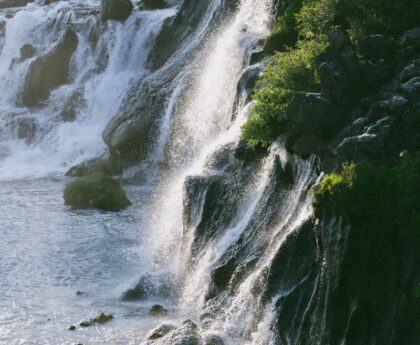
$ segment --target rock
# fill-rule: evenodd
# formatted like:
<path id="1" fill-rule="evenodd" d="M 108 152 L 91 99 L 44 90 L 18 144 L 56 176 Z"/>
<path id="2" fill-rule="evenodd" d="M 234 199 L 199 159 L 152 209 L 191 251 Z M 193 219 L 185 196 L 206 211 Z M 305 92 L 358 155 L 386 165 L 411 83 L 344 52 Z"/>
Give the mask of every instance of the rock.
<path id="1" fill-rule="evenodd" d="M 400 85 L 402 89 L 408 97 L 409 98 L 415 101 L 420 100 L 420 77 L 415 77 L 404 83 Z"/>
<path id="2" fill-rule="evenodd" d="M 237 96 L 235 102 L 236 105 L 239 100 L 243 100 L 245 103 L 250 101 L 253 92 L 255 88 L 256 82 L 260 79 L 263 67 L 262 65 L 252 66 L 247 68 L 243 73 L 238 83 L 237 90 Z"/>
<path id="3" fill-rule="evenodd" d="M 107 315 L 103 313 L 101 313 L 101 314 L 94 318 L 90 319 L 91 320 L 81 322 L 80 325 L 82 327 L 89 327 L 96 324 L 103 324 L 108 322 L 112 320 L 113 318 L 113 316 L 111 315 Z"/>
<path id="4" fill-rule="evenodd" d="M 10 8 L 17 7 L 21 7 L 25 6 L 29 3 L 33 2 L 33 0 L 2 0 L 0 3 L 0 9 Z"/>
<path id="5" fill-rule="evenodd" d="M 38 106 L 40 102 L 46 100 L 53 89 L 68 82 L 69 76 L 70 60 L 78 45 L 78 38 L 75 32 L 69 27 L 63 36 L 51 51 L 33 61 L 29 67 L 24 82 L 22 94 L 22 102 L 24 106 L 31 107 Z"/>
<path id="6" fill-rule="evenodd" d="M 324 148 L 324 144 L 323 141 L 313 136 L 307 135 L 302 135 L 295 141 L 292 147 L 292 151 L 300 155 L 305 157 L 312 154 L 319 154 L 322 150 Z"/>
<path id="7" fill-rule="evenodd" d="M 387 60 L 394 58 L 395 53 L 397 46 L 395 42 L 392 38 L 386 37 L 382 35 L 370 35 L 360 43 L 360 48 L 363 55 L 367 58 L 373 62 L 377 62 L 382 59 Z"/>
<path id="8" fill-rule="evenodd" d="M 247 162 L 260 158 L 262 156 L 267 153 L 267 149 L 258 148 L 253 148 L 248 145 L 245 141 L 241 140 L 237 143 L 237 144 L 234 151 L 234 155 L 236 159 Z"/>
<path id="9" fill-rule="evenodd" d="M 20 49 L 21 61 L 27 60 L 28 59 L 32 57 L 36 54 L 36 48 L 30 44 L 24 44 Z"/>
<path id="10" fill-rule="evenodd" d="M 159 343 L 159 345 L 200 345 L 200 339 L 198 333 L 197 335 L 197 330 L 195 324 L 191 322 L 187 322 L 189 323 L 184 324 L 180 327 L 176 329 L 169 332 Z"/>
<path id="11" fill-rule="evenodd" d="M 402 45 L 406 47 L 411 46 L 415 48 L 420 48 L 420 27 L 416 27 L 418 28 L 414 28 L 405 32 L 404 33 L 402 40 Z"/>
<path id="12" fill-rule="evenodd" d="M 343 128 L 348 119 L 348 111 L 345 109 L 337 106 L 332 103 L 318 94 L 306 93 L 296 93 L 286 110 L 287 118 L 300 133 L 311 135 L 321 139 L 330 137 L 334 135 Z"/>
<path id="13" fill-rule="evenodd" d="M 404 83 L 415 77 L 420 77 L 420 59 L 416 59 L 404 68 L 400 75 L 400 79 L 401 83 Z"/>
<path id="14" fill-rule="evenodd" d="M 74 92 L 69 97 L 65 99 L 61 105 L 61 109 L 56 109 L 59 113 L 61 118 L 65 121 L 73 121 L 76 119 L 77 109 L 78 109 L 82 107 L 86 104 L 83 94 L 80 90 L 78 90 Z"/>
<path id="15" fill-rule="evenodd" d="M 167 7 L 168 7 L 168 3 L 164 0 L 143 0 L 142 3 L 144 8 L 147 9 L 153 10 L 156 9 L 163 9 Z"/>
<path id="16" fill-rule="evenodd" d="M 148 340 L 153 340 L 164 337 L 166 335 L 173 330 L 176 329 L 176 326 L 172 324 L 164 324 L 162 325 L 161 325 L 151 331 L 149 337 L 148 335 Z"/>
<path id="17" fill-rule="evenodd" d="M 354 160 L 355 162 L 359 162 L 368 157 L 374 156 L 378 154 L 378 150 L 382 148 L 384 144 L 384 140 L 379 136 L 375 134 L 362 134 L 362 135 L 351 137 L 345 138 L 337 148 L 336 153 L 345 160 L 349 161 Z"/>
<path id="18" fill-rule="evenodd" d="M 109 175 L 116 175 L 122 173 L 118 166 L 113 163 L 110 158 L 108 154 L 105 154 L 101 156 L 71 167 L 65 174 L 66 176 L 75 177 L 80 177 L 94 173 L 103 173 Z"/>
<path id="19" fill-rule="evenodd" d="M 76 326 L 72 325 L 68 327 L 68 330 L 72 331 L 76 330 Z"/>
<path id="20" fill-rule="evenodd" d="M 36 134 L 39 127 L 38 121 L 34 118 L 30 117 L 18 117 L 16 118 L 15 119 L 15 124 L 17 128 L 17 134 L 19 139 L 24 140 L 28 143 L 32 142 L 35 137 Z"/>
<path id="21" fill-rule="evenodd" d="M 316 57 L 315 61 L 316 69 L 321 81 L 321 90 L 322 95 L 340 106 L 349 107 L 353 106 L 362 96 L 366 90 L 366 86 L 363 77 L 363 72 L 362 67 L 350 41 L 348 34 L 340 29 L 336 29 L 329 34 L 330 46 L 322 53 Z"/>
<path id="22" fill-rule="evenodd" d="M 171 276 L 163 275 L 154 275 L 148 274 L 143 276 L 134 288 L 128 290 L 122 295 L 121 299 L 124 301 L 145 300 L 149 298 L 154 297 L 169 298 L 174 297 L 174 284 Z"/>
<path id="23" fill-rule="evenodd" d="M 113 20 L 119 21 L 123 21 L 127 19 L 131 14 L 133 10 L 133 3 L 129 0 L 101 0 L 101 17 L 102 21 Z"/>
<path id="24" fill-rule="evenodd" d="M 258 48 L 254 50 L 251 53 L 249 65 L 251 66 L 261 62 L 264 58 L 266 54 L 263 48 Z"/>
<path id="25" fill-rule="evenodd" d="M 224 341 L 219 336 L 215 335 L 207 335 L 204 340 L 204 345 L 224 345 Z"/>
<path id="26" fill-rule="evenodd" d="M 389 64 L 383 59 L 376 62 L 373 62 L 369 60 L 361 60 L 360 62 L 363 72 L 363 78 L 366 83 L 374 90 L 378 89 L 389 80 L 392 76 L 393 66 Z"/>
<path id="27" fill-rule="evenodd" d="M 409 107 L 409 103 L 407 99 L 406 98 L 402 96 L 396 95 L 397 96 L 393 96 L 390 100 L 389 106 L 390 110 L 394 113 L 401 113 L 405 111 Z"/>
<path id="28" fill-rule="evenodd" d="M 409 109 L 403 116 L 403 121 L 409 125 L 410 126 L 418 126 L 420 123 L 420 105 L 418 104 L 414 106 L 409 108 Z"/>
<path id="29" fill-rule="evenodd" d="M 149 315 L 156 317 L 159 317 L 167 315 L 168 311 L 160 305 L 153 305 L 149 312 Z"/>
<path id="30" fill-rule="evenodd" d="M 95 208 L 106 211 L 118 211 L 127 207 L 131 204 L 127 198 L 125 193 L 120 183 L 111 177 L 101 173 L 94 173 L 89 175 L 79 178 L 67 185 L 64 191 L 64 198 L 65 204 L 77 209 Z"/>

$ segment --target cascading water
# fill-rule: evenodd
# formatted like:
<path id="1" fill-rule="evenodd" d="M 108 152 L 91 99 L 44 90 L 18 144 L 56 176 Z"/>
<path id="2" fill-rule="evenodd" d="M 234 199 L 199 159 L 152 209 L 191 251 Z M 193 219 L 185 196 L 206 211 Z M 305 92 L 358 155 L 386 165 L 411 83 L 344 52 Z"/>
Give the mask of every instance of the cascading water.
<path id="1" fill-rule="evenodd" d="M 238 83 L 249 62 L 251 53 L 268 34 L 272 19 L 272 0 L 211 1 L 200 3 L 171 1 L 167 8 L 155 10 L 136 9 L 125 22 L 100 22 L 98 1 L 70 0 L 43 5 L 40 0 L 18 9 L 0 11 L 0 23 L 4 21 L 5 33 L 1 38 L 0 69 L 0 209 L 2 217 L 0 227 L 4 241 L 0 246 L 0 294 L 0 339 L 10 344 L 72 344 L 76 342 L 92 344 L 137 344 L 145 341 L 146 332 L 164 320 L 180 324 L 188 317 L 200 325 L 196 340 L 204 344 L 210 336 L 219 336 L 227 344 L 278 344 L 275 313 L 279 303 L 294 287 L 270 288 L 270 274 L 287 239 L 310 219 L 310 201 L 306 192 L 316 178 L 313 160 L 303 161 L 287 154 L 281 141 L 273 144 L 267 157 L 244 163 L 235 157 L 241 128 L 251 110 L 244 100 L 238 102 Z M 121 177 L 132 184 L 126 187 L 134 206 L 115 215 L 91 211 L 71 211 L 62 205 L 61 194 L 66 178 L 61 177 L 71 166 L 106 153 L 102 133 L 113 155 L 121 153 L 118 139 L 131 130 L 130 124 L 146 122 L 151 117 L 144 152 L 132 154 Z M 53 87 L 35 102 L 24 100 L 31 66 L 67 46 L 66 35 L 72 35 L 77 44 L 69 60 L 67 80 Z M 185 25 L 188 34 L 176 31 L 182 39 L 171 55 L 162 48 L 161 37 L 171 19 L 190 8 L 201 14 Z M 100 311 L 112 312 L 116 319 L 107 325 L 71 333 L 65 329 L 68 325 L 90 317 Z M 164 305 L 170 313 L 161 319 L 150 318 L 147 311 L 155 302 Z M 177 344 L 182 331 L 156 341 L 155 344 Z M 144 291 L 139 301 L 126 301 L 127 289 Z M 145 142 L 145 138 L 138 136 L 133 143 Z M 259 72 L 260 64 L 251 67 Z"/>

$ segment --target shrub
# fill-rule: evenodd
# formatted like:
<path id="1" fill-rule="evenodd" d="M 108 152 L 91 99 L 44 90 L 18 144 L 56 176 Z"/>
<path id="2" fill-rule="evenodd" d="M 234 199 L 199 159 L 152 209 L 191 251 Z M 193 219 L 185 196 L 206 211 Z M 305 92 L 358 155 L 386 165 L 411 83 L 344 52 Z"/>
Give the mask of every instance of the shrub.
<path id="1" fill-rule="evenodd" d="M 242 137 L 251 147 L 267 147 L 282 132 L 286 129 L 287 125 L 285 110 L 295 91 L 302 91 L 313 92 L 319 90 L 319 83 L 315 74 L 314 62 L 314 57 L 320 53 L 326 46 L 325 42 L 315 41 L 309 41 L 307 42 L 302 42 L 297 49 L 282 53 L 276 54 L 270 61 L 268 65 L 253 97 L 256 102 L 253 107 L 249 119 L 243 128 Z"/>
<path id="2" fill-rule="evenodd" d="M 125 208 L 130 205 L 130 203 L 120 183 L 111 177 L 101 173 L 94 173 L 89 175 L 79 178 L 68 184 L 65 189 L 63 197 L 66 205 L 70 205 L 74 208 L 82 209 L 89 208 L 95 208 L 107 211 L 118 211 Z"/>
<path id="3" fill-rule="evenodd" d="M 316 217 L 320 217 L 324 214 L 339 214 L 347 216 L 351 222 L 362 222 L 374 227 L 389 231 L 395 231 L 401 234 L 414 236 L 420 241 L 420 211 L 418 207 L 420 203 L 420 158 L 407 154 L 402 157 L 400 164 L 394 167 L 382 166 L 374 166 L 367 163 L 362 163 L 358 165 L 351 163 L 344 164 L 340 173 L 325 175 L 319 187 L 313 190 L 314 199 L 313 204 Z"/>
<path id="4" fill-rule="evenodd" d="M 302 5 L 303 0 L 295 0 L 288 6 L 283 15 L 278 18 L 276 28 L 272 34 L 266 41 L 264 48 L 265 52 L 269 54 L 273 53 L 276 51 L 284 51 L 295 46 L 298 36 L 296 24 L 296 16 L 300 9 Z"/>

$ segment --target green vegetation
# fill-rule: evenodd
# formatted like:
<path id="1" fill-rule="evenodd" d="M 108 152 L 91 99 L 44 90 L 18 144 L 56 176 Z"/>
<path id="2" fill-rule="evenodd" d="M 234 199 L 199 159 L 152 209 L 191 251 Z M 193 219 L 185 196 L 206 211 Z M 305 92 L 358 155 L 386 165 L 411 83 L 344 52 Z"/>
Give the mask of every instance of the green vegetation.
<path id="1" fill-rule="evenodd" d="M 125 208 L 130 205 L 130 203 L 120 183 L 111 177 L 101 173 L 94 173 L 89 175 L 79 178 L 67 185 L 64 191 L 64 195 L 65 204 L 80 209 L 91 208 L 95 208 L 107 211 L 118 211 Z"/>
<path id="2" fill-rule="evenodd" d="M 368 34 L 376 34 L 380 33 L 399 37 L 403 31 L 419 24 L 420 1 L 414 0 L 401 0 L 397 1 L 381 0 L 291 0 L 283 16 L 279 17 L 277 25 L 272 35 L 266 42 L 265 51 L 269 53 L 278 51 L 271 59 L 261 81 L 258 85 L 254 97 L 255 103 L 248 121 L 243 129 L 242 138 L 252 147 L 267 147 L 280 134 L 290 129 L 285 122 L 285 116 L 284 111 L 294 92 L 299 91 L 311 92 L 319 90 L 314 69 L 314 58 L 326 47 L 327 33 L 338 24 L 348 31 L 355 44 Z"/>
<path id="3" fill-rule="evenodd" d="M 358 165 L 351 163 L 344 164 L 340 173 L 326 175 L 318 188 L 313 191 L 314 200 L 313 204 L 316 217 L 320 217 L 324 214 L 341 214 L 347 216 L 351 222 L 363 222 L 369 226 L 404 235 L 413 236 L 420 240 L 420 212 L 418 208 L 420 204 L 420 157 L 404 153 L 401 158 L 400 164 L 392 167 L 386 166 L 374 166 L 367 163 L 362 163 Z"/>

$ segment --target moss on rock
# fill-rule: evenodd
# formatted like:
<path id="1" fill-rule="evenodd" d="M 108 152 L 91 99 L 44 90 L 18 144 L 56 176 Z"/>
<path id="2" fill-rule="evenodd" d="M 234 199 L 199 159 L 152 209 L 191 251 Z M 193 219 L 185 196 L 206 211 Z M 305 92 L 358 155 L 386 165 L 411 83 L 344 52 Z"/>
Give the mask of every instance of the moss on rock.
<path id="1" fill-rule="evenodd" d="M 131 204 L 126 195 L 120 183 L 111 177 L 102 173 L 94 173 L 75 180 L 68 184 L 65 189 L 63 197 L 66 204 L 78 209 L 94 208 L 107 211 L 118 211 L 127 207 Z"/>

